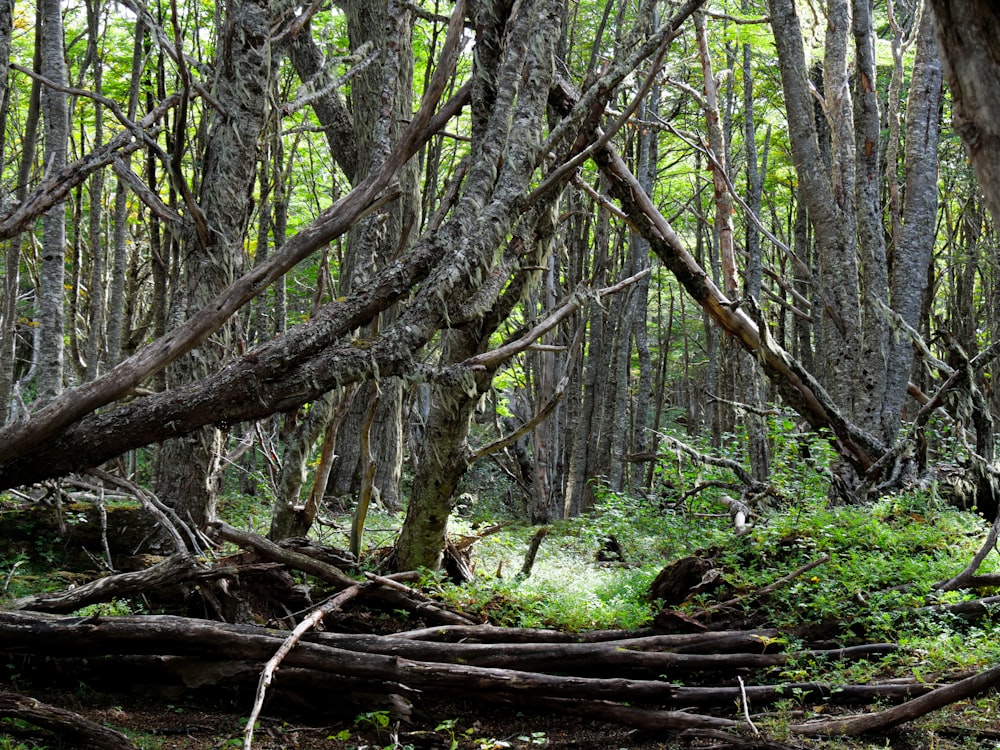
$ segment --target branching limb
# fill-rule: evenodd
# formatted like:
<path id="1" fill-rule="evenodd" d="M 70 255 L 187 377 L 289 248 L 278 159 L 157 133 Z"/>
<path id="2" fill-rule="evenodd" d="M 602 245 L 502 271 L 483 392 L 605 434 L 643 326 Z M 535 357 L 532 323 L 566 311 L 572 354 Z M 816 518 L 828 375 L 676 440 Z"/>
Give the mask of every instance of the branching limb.
<path id="1" fill-rule="evenodd" d="M 203 551 L 194 532 L 175 512 L 172 508 L 163 504 L 153 493 L 126 479 L 100 469 L 91 469 L 86 472 L 107 484 L 118 487 L 140 502 L 170 538 L 177 552 L 184 552 L 189 549 L 201 554 Z M 187 537 L 189 545 L 185 543 L 183 536 Z"/>
<path id="2" fill-rule="evenodd" d="M 657 433 L 660 439 L 673 450 L 687 455 L 699 463 L 724 468 L 734 473 L 743 484 L 749 486 L 755 486 L 757 483 L 745 468 L 739 462 L 726 458 L 702 453 L 683 442 L 665 434 Z"/>

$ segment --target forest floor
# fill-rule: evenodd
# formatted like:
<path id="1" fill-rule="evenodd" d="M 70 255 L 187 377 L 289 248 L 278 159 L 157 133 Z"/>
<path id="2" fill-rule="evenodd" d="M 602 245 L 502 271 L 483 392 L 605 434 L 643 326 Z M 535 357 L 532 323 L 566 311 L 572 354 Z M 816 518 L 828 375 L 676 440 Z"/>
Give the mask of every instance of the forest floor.
<path id="1" fill-rule="evenodd" d="M 324 721 L 321 715 L 297 718 L 263 715 L 253 736 L 255 750 L 537 750 L 666 750 L 713 747 L 710 740 L 679 740 L 676 733 L 652 733 L 606 723 L 564 716 L 526 713 L 503 707 L 450 703 L 431 706 L 411 724 L 380 726 L 366 719 Z M 162 700 L 133 695 L 84 693 L 43 690 L 31 692 L 37 699 L 69 709 L 93 721 L 121 731 L 144 750 L 207 750 L 242 747 L 246 715 L 233 708 L 183 700 L 165 705 Z M 803 750 L 874 750 L 888 747 L 897 750 L 993 750 L 1000 747 L 1000 715 L 982 703 L 986 716 L 979 716 L 974 729 L 970 727 L 968 714 L 976 710 L 975 701 L 950 707 L 944 716 L 871 737 L 822 739 L 795 737 L 769 741 L 766 722 L 776 728 L 803 717 L 774 713 L 758 718 L 764 728 L 759 739 L 747 735 L 747 748 Z M 28 747 L 68 748 L 55 744 Z"/>
<path id="2" fill-rule="evenodd" d="M 998 587 L 941 594 L 933 586 L 961 569 L 981 544 L 987 526 L 980 517 L 957 511 L 926 495 L 895 497 L 862 507 L 831 507 L 819 499 L 761 514 L 752 533 L 738 537 L 712 505 L 670 508 L 612 496 L 590 517 L 551 527 L 530 576 L 518 575 L 533 528 L 511 526 L 481 537 L 475 544 L 475 579 L 459 586 L 431 575 L 412 583 L 443 604 L 500 627 L 639 630 L 657 622 L 649 589 L 666 562 L 697 554 L 711 560 L 721 576 L 720 588 L 684 599 L 677 610 L 720 628 L 712 609 L 725 600 L 742 602 L 731 610 L 750 619 L 743 627 L 776 627 L 788 652 L 804 648 L 793 634 L 799 626 L 836 621 L 843 644 L 898 643 L 899 651 L 853 662 L 803 658 L 773 670 L 709 672 L 687 684 L 710 686 L 734 682 L 736 673 L 763 684 L 823 681 L 840 686 L 905 681 L 947 684 L 1000 664 L 1000 619 L 993 603 L 976 619 L 962 619 L 943 607 L 995 592 Z M 723 746 L 706 735 L 686 740 L 678 731 L 649 732 L 581 717 L 458 698 L 433 696 L 425 687 L 410 720 L 398 723 L 379 707 L 379 696 L 357 697 L 352 705 L 314 705 L 298 714 L 280 713 L 269 702 L 254 732 L 254 749 L 327 748 L 334 750 L 497 750 L 504 748 L 627 750 L 726 747 L 809 750 L 897 748 L 901 750 L 1000 750 L 1000 693 L 994 691 L 960 700 L 892 729 L 856 738 L 817 739 L 792 734 L 789 728 L 817 718 L 875 712 L 891 704 L 842 705 L 791 695 L 774 704 L 749 705 L 750 717 L 762 735 L 736 734 Z M 142 750 L 239 748 L 254 695 L 230 693 L 211 699 L 185 691 L 149 694 L 105 674 L 115 692 L 69 675 L 59 681 L 35 680 L 9 656 L 0 661 L 0 688 L 27 695 L 123 732 Z M 11 543 L 9 555 L 0 554 L 7 598 L 60 589 L 85 577 L 54 552 L 71 548 L 100 549 L 91 539 L 57 534 L 18 508 L 0 508 L 0 531 Z M 361 607 L 345 615 L 344 632 L 395 633 L 423 625 L 392 609 L 376 615 Z M 71 748 L 25 727 L 7 721 L 0 725 L 0 749 Z M 141 616 L 160 611 L 140 596 L 86 607 L 77 614 Z M 370 520 L 371 551 L 384 544 L 396 526 L 393 518 Z M 731 703 L 712 710 L 714 716 L 743 721 L 742 706 Z M 455 527 L 472 536 L 489 523 L 470 519 Z M 78 536 L 87 528 L 82 509 L 71 509 L 81 520 L 69 529 Z M 260 525 L 229 508 L 234 521 L 251 528 Z M 997 555 L 992 555 L 981 573 L 1000 572 Z M 618 560 L 607 561 L 608 541 L 614 540 Z M 326 537 L 323 542 L 342 548 L 341 539 Z"/>
<path id="3" fill-rule="evenodd" d="M 399 750 L 532 749 L 654 750 L 678 747 L 657 737 L 622 726 L 562 716 L 531 715 L 503 707 L 488 708 L 454 703 L 432 706 L 412 724 L 379 726 L 377 721 L 360 719 L 324 722 L 322 716 L 291 718 L 265 715 L 258 723 L 252 743 L 255 750 L 321 749 L 326 750 Z M 133 695 L 93 694 L 81 695 L 55 691 L 32 691 L 33 697 L 71 710 L 95 722 L 122 731 L 144 750 L 203 750 L 242 747 L 246 713 L 180 700 L 166 708 L 161 700 L 147 700 Z"/>

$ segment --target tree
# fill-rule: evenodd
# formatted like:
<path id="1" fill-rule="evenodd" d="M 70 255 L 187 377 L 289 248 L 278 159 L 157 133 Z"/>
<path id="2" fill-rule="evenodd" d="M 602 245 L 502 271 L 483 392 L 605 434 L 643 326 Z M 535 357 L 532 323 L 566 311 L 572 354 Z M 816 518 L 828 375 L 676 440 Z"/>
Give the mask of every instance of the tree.
<path id="1" fill-rule="evenodd" d="M 218 292 L 228 287 L 244 266 L 244 237 L 248 227 L 250 202 L 249 187 L 253 185 L 256 147 L 264 125 L 272 65 L 270 41 L 271 18 L 268 4 L 251 0 L 230 4 L 220 40 L 216 64 L 217 74 L 213 94 L 224 109 L 214 113 L 205 148 L 201 192 L 197 205 L 191 204 L 193 225 L 183 243 L 183 277 L 173 293 L 171 317 L 180 320 L 205 307 Z M 164 443 L 156 483 L 158 495 L 176 510 L 179 516 L 200 528 L 213 517 L 218 491 L 218 462 L 222 453 L 221 434 L 217 427 L 206 427 Z M 196 381 L 217 370 L 235 347 L 241 344 L 235 331 L 224 325 L 201 347 L 175 362 L 170 377 L 173 388 Z"/>
<path id="2" fill-rule="evenodd" d="M 35 354 L 38 362 L 38 394 L 42 402 L 52 399 L 63 390 L 64 314 L 63 310 L 66 234 L 66 215 L 61 203 L 45 214 L 44 223 L 41 280 L 38 296 L 39 337 Z M 63 26 L 60 0 L 39 0 L 40 33 L 38 43 L 40 48 L 41 74 L 54 84 L 42 88 L 41 105 L 45 127 L 45 162 L 49 176 L 57 173 L 66 166 L 69 123 L 66 92 L 59 89 L 68 85 L 63 46 Z"/>
<path id="3" fill-rule="evenodd" d="M 1000 222 L 1000 127 L 997 94 L 1000 90 L 1000 35 L 1000 15 L 993 4 L 979 0 L 931 0 L 938 38 L 948 64 L 946 75 L 955 103 L 953 122 L 967 148 L 995 222 Z"/>

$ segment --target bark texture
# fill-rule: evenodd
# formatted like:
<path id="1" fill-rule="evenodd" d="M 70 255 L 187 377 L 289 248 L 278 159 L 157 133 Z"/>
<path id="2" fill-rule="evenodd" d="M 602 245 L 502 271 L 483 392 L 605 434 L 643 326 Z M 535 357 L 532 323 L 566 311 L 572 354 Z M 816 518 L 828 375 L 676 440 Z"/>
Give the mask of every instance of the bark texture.
<path id="1" fill-rule="evenodd" d="M 195 231 L 185 240 L 183 285 L 174 294 L 172 317 L 181 321 L 202 308 L 220 291 L 229 287 L 244 265 L 243 239 L 248 226 L 258 138 L 263 130 L 268 102 L 271 61 L 269 4 L 256 0 L 243 0 L 229 5 L 220 48 L 215 96 L 227 109 L 216 114 L 209 133 L 199 206 L 207 222 L 207 232 Z M 218 461 L 222 448 L 222 433 L 211 426 L 163 444 L 156 493 L 184 519 L 200 529 L 213 517 L 218 490 Z M 217 370 L 240 342 L 234 339 L 232 330 L 223 326 L 198 349 L 176 362 L 169 379 L 174 387 L 196 381 Z"/>
<path id="2" fill-rule="evenodd" d="M 990 0 L 930 0 L 936 22 L 937 35 L 947 64 L 945 72 L 954 100 L 953 124 L 965 143 L 995 222 L 1000 223 L 1000 95 L 1000 9 Z"/>
<path id="3" fill-rule="evenodd" d="M 60 203 L 52 207 L 43 218 L 42 265 L 37 305 L 40 328 L 35 356 L 38 366 L 38 400 L 42 405 L 61 393 L 63 387 L 64 317 L 63 308 L 66 236 L 66 216 L 64 206 Z M 67 94 L 45 86 L 41 94 L 41 106 L 45 128 L 45 160 L 47 176 L 56 174 L 66 166 L 69 131 Z M 39 0 L 41 74 L 61 87 L 68 85 L 63 45 L 63 29 L 60 0 Z"/>

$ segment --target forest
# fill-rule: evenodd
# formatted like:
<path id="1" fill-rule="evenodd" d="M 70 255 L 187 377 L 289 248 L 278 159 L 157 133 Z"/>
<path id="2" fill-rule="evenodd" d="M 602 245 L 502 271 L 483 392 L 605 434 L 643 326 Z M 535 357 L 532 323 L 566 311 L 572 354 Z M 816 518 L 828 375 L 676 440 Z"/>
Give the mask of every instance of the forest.
<path id="1" fill-rule="evenodd" d="M 1000 748 L 1000 559 L 1000 470 L 995 447 L 1000 308 L 1000 10 L 991 0 L 309 0 L 0 0 L 0 748 L 713 748 Z"/>

